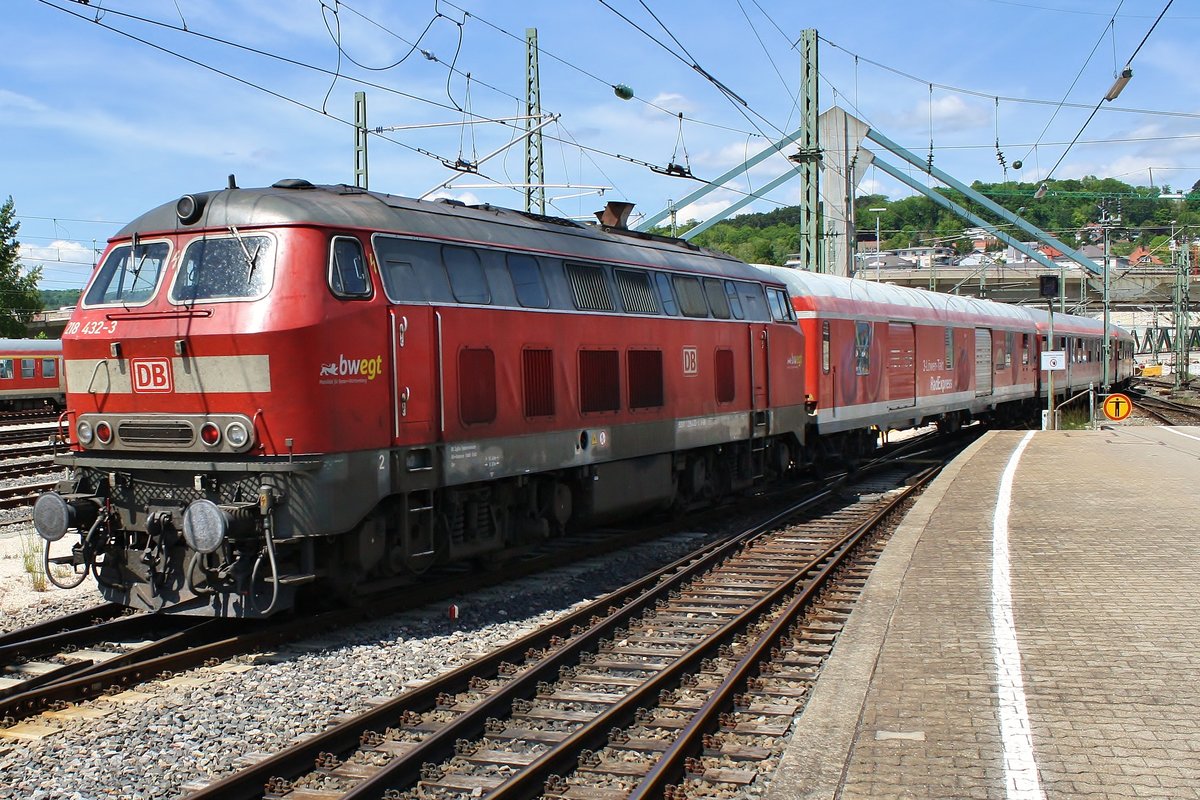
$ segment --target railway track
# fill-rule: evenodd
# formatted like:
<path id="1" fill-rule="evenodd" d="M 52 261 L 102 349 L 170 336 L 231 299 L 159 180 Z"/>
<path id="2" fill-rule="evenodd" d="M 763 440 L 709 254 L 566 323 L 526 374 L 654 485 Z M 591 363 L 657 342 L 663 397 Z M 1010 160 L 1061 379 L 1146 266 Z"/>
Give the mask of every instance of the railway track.
<path id="1" fill-rule="evenodd" d="M 53 423 L 38 424 L 28 425 L 8 425 L 0 428 L 0 445 L 26 445 L 38 443 L 48 446 L 58 427 Z M 0 456 L 4 455 L 4 450 L 0 450 Z"/>
<path id="2" fill-rule="evenodd" d="M 203 618 L 170 617 L 147 614 L 125 614 L 123 606 L 105 604 L 37 628 L 14 632 L 0 639 L 0 701 L 71 679 L 79 679 L 121 666 L 150 659 L 195 638 L 191 631 L 207 621 Z"/>
<path id="3" fill-rule="evenodd" d="M 403 592 L 390 585 L 379 587 L 387 592 L 362 598 L 358 606 L 317 613 L 247 623 L 237 620 L 222 620 L 231 624 L 197 627 L 165 643 L 166 647 L 144 640 L 136 652 L 120 659 L 106 657 L 84 676 L 66 671 L 0 696 L 0 722 L 10 725 L 59 706 L 125 690 L 147 680 L 316 635 L 324 631 L 344 628 L 366 619 L 407 610 L 485 587 L 544 571 L 568 562 L 616 551 L 678 531 L 678 523 L 626 530 L 592 531 L 549 541 L 518 554 L 484 572 L 465 571 L 458 565 L 423 575 L 420 592 Z M 11 661 L 35 660 L 46 649 L 41 639 L 51 632 L 75 629 L 86 614 L 49 621 L 29 629 L 0 636 L 0 646 Z"/>
<path id="4" fill-rule="evenodd" d="M 863 487 L 859 499 L 831 511 L 834 492 L 828 489 L 738 536 L 708 546 L 525 637 L 208 786 L 197 789 L 191 798 L 256 798 L 298 800 L 394 797 L 529 797 L 540 795 L 586 800 L 678 795 L 682 783 L 712 782 L 724 793 L 753 782 L 804 700 L 882 545 L 872 533 L 908 499 L 915 486 L 900 492 L 882 491 L 890 480 Z M 807 511 L 807 520 L 785 524 L 785 520 Z"/>
<path id="5" fill-rule="evenodd" d="M 52 459 L 54 454 L 54 446 L 45 442 L 37 444 L 30 444 L 5 447 L 0 447 L 0 461 L 36 456 L 46 456 Z"/>
<path id="6" fill-rule="evenodd" d="M 56 420 L 61 412 L 51 407 L 47 407 L 43 409 L 32 409 L 12 411 L 0 411 L 0 424 L 10 425 L 39 422 Z"/>
<path id="7" fill-rule="evenodd" d="M 1133 392 L 1130 399 L 1139 410 L 1166 425 L 1172 426 L 1179 425 L 1195 425 L 1200 424 L 1200 407 L 1193 406 L 1148 394 L 1137 392 Z"/>
<path id="8" fill-rule="evenodd" d="M 20 508 L 26 506 L 32 506 L 39 495 L 53 488 L 58 482 L 57 478 L 36 481 L 16 486 L 0 488 L 0 509 Z"/>

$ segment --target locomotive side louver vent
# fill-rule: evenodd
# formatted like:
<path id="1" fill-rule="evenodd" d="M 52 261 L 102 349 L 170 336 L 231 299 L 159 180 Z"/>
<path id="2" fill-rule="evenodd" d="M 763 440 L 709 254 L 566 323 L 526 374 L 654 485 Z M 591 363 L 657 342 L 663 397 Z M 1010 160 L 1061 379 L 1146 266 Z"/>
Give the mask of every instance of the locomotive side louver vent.
<path id="1" fill-rule="evenodd" d="M 614 308 L 610 291 L 602 267 L 568 263 L 565 266 L 575 304 L 578 309 L 587 310 L 610 311 Z"/>
<path id="2" fill-rule="evenodd" d="M 524 408 L 526 417 L 552 417 L 555 413 L 554 374 L 553 351 L 549 349 L 525 349 L 523 353 Z"/>
<path id="3" fill-rule="evenodd" d="M 627 364 L 629 387 L 629 405 L 631 409 L 661 407 L 664 403 L 663 374 L 663 363 L 662 352 L 658 350 L 630 350 L 627 354 Z"/>
<path id="4" fill-rule="evenodd" d="M 492 350 L 485 348 L 466 348 L 459 352 L 459 379 L 460 413 L 463 424 L 484 424 L 494 422 L 496 417 L 496 381 L 495 358 Z"/>
<path id="5" fill-rule="evenodd" d="M 159 421 L 137 420 L 135 421 L 123 421 L 118 426 L 118 437 L 123 443 L 131 445 L 146 444 L 190 446 L 196 437 L 193 426 L 186 421 L 169 420 Z"/>
<path id="6" fill-rule="evenodd" d="M 620 367 L 619 350 L 584 350 L 579 352 L 580 398 L 580 409 L 582 413 L 588 413 L 620 410 Z"/>
<path id="7" fill-rule="evenodd" d="M 736 391 L 734 361 L 733 350 L 722 348 L 715 351 L 714 370 L 716 398 L 719 403 L 732 403 L 736 397 Z"/>
<path id="8" fill-rule="evenodd" d="M 658 313 L 658 306 L 648 273 L 639 271 L 623 270 L 618 269 L 613 272 L 620 292 L 624 309 L 628 313 Z"/>

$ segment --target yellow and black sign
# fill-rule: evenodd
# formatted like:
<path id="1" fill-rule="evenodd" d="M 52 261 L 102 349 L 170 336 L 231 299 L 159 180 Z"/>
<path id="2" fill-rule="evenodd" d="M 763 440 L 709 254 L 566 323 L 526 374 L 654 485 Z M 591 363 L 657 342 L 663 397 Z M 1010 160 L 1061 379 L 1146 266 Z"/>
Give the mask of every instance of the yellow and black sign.
<path id="1" fill-rule="evenodd" d="M 1119 422 L 1128 418 L 1131 413 L 1133 405 L 1128 396 L 1119 393 L 1115 393 L 1106 396 L 1103 402 L 1103 411 L 1108 419 L 1115 422 Z"/>

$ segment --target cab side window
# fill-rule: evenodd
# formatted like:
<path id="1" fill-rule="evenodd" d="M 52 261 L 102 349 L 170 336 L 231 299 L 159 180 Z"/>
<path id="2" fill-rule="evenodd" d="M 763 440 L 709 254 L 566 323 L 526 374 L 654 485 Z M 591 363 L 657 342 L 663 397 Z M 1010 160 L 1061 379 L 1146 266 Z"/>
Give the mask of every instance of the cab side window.
<path id="1" fill-rule="evenodd" d="M 373 293 L 361 244 L 357 238 L 349 237 L 335 237 L 331 244 L 328 278 L 330 288 L 339 297 L 368 297 Z"/>

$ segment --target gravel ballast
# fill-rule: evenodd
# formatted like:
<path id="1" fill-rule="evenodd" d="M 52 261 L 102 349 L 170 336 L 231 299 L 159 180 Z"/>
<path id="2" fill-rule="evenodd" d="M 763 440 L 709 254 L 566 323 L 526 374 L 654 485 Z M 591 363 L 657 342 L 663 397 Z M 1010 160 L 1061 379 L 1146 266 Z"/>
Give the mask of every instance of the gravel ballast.
<path id="1" fill-rule="evenodd" d="M 494 588 L 484 589 L 455 599 L 460 618 L 449 619 L 448 602 L 364 624 L 258 656 L 192 671 L 169 683 L 153 682 L 135 688 L 136 696 L 85 703 L 83 707 L 107 712 L 103 718 L 53 722 L 63 730 L 36 742 L 0 739 L 0 800 L 180 797 L 187 782 L 210 782 L 234 770 L 236 760 L 248 754 L 276 752 L 295 738 L 324 730 L 345 714 L 361 711 L 381 698 L 395 696 L 410 682 L 425 680 L 528 633 L 540 625 L 622 585 L 698 546 L 708 534 L 688 533 Z M 86 604 L 95 603 L 95 594 L 85 592 Z M 76 599 L 54 589 L 69 604 Z"/>

